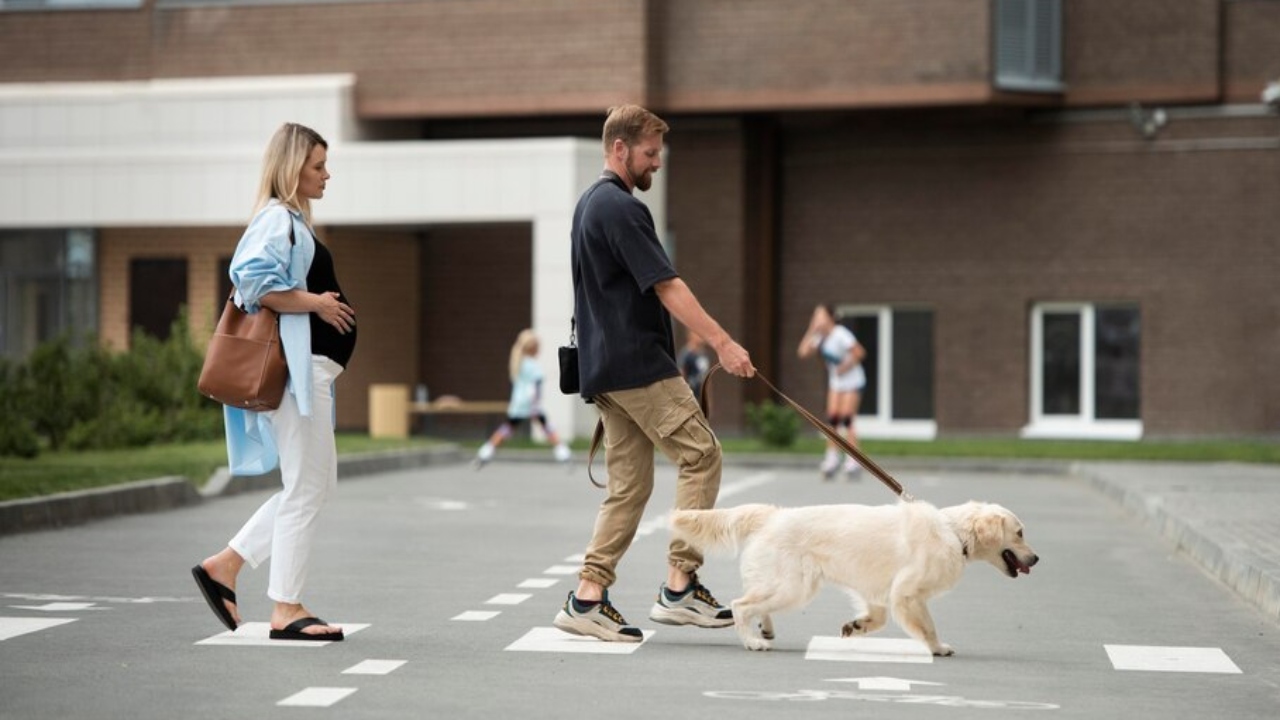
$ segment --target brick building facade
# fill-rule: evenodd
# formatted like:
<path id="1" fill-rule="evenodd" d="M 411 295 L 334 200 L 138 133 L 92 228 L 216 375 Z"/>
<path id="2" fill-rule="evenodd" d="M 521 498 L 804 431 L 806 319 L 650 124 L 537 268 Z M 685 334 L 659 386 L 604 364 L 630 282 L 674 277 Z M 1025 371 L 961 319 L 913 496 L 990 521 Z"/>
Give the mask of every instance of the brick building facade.
<path id="1" fill-rule="evenodd" d="M 1059 86 L 1050 92 L 1014 91 L 997 81 L 1004 11 L 1059 5 L 1041 0 L 738 0 L 330 2 L 201 2 L 147 0 L 134 9 L 0 10 L 0 110 L 8 86 L 339 74 L 354 76 L 352 134 L 370 143 L 598 137 L 603 108 L 623 102 L 645 103 L 669 120 L 665 227 L 678 269 L 713 314 L 752 351 L 758 366 L 805 404 L 821 406 L 823 370 L 796 358 L 794 349 L 814 303 L 833 302 L 873 349 L 873 391 L 860 422 L 867 434 L 919 436 L 970 434 L 1109 437 L 1267 436 L 1280 427 L 1280 303 L 1269 284 L 1280 269 L 1280 117 L 1259 100 L 1265 87 L 1280 78 L 1280 3 L 1272 0 L 1068 0 L 1050 34 L 1060 47 Z M 324 204 L 316 211 L 349 295 L 360 300 L 361 340 L 339 416 L 343 427 L 364 427 L 366 384 L 394 380 L 485 400 L 505 396 L 505 353 L 517 330 L 537 323 L 527 299 L 538 292 L 532 226 L 516 218 L 406 225 L 399 217 L 326 224 Z M 230 253 L 239 229 L 137 224 L 96 228 L 99 331 L 112 344 L 128 342 L 129 258 L 170 255 L 187 260 L 187 294 L 194 308 L 215 304 L 219 258 Z M 759 387 L 719 380 L 716 426 L 732 433 L 742 427 L 743 404 L 764 398 Z M 29 228 L 0 216 L 0 235 Z"/>

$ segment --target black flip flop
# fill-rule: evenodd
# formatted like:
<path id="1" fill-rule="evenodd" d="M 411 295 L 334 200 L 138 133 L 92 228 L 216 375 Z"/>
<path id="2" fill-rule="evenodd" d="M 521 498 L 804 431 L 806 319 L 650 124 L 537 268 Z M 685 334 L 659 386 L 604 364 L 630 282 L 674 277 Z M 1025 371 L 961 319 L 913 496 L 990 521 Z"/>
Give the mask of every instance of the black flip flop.
<path id="1" fill-rule="evenodd" d="M 272 629 L 269 634 L 270 638 L 276 640 L 332 641 L 341 641 L 345 638 L 342 629 L 336 632 L 316 634 L 307 633 L 303 631 L 305 628 L 317 625 L 328 625 L 322 620 L 315 617 L 308 617 L 297 620 L 281 630 Z"/>
<path id="2" fill-rule="evenodd" d="M 224 585 L 214 580 L 202 566 L 196 565 L 191 571 L 204 598 L 209 607 L 223 624 L 231 631 L 238 629 L 234 617 L 226 606 L 224 600 L 236 604 L 237 602 L 235 592 Z"/>

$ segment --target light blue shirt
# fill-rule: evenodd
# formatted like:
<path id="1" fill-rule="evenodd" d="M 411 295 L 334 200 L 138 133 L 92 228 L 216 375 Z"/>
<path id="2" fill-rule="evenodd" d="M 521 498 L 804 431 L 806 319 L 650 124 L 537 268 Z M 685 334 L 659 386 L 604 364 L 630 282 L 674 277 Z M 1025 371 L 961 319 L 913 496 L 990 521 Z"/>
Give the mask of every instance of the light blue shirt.
<path id="1" fill-rule="evenodd" d="M 543 372 L 537 361 L 533 357 L 525 356 L 521 361 L 517 376 L 514 381 L 508 409 L 508 416 L 512 418 L 529 418 L 541 412 L 540 403 L 540 392 L 543 379 Z"/>
<path id="2" fill-rule="evenodd" d="M 234 300 L 250 314 L 261 309 L 261 300 L 268 293 L 295 289 L 306 290 L 306 277 L 315 254 L 315 235 L 301 214 L 272 199 L 250 222 L 238 244 L 230 265 L 230 279 L 236 289 Z M 232 475 L 256 475 L 268 472 L 278 466 L 279 456 L 270 419 L 264 414 L 224 405 L 229 468 Z M 289 371 L 286 392 L 293 394 L 302 417 L 311 415 L 311 346 L 309 313 L 281 313 L 280 318 L 281 342 Z"/>

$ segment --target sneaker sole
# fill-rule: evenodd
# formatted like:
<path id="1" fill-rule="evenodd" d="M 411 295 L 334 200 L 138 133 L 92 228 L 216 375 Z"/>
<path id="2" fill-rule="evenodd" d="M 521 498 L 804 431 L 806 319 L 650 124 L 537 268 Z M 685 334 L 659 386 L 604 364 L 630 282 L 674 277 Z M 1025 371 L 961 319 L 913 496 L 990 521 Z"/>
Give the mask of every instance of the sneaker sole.
<path id="1" fill-rule="evenodd" d="M 732 626 L 734 622 L 732 617 L 724 619 L 705 616 L 690 610 L 678 608 L 671 608 L 656 602 L 649 614 L 649 620 L 662 624 L 677 626 L 687 626 L 691 625 L 706 628 L 720 628 Z"/>
<path id="2" fill-rule="evenodd" d="M 610 630 L 590 620 L 583 618 L 576 618 L 561 610 L 554 619 L 553 624 L 556 628 L 568 633 L 580 636 L 593 637 L 608 642 L 623 642 L 636 643 L 641 642 L 643 638 Z"/>

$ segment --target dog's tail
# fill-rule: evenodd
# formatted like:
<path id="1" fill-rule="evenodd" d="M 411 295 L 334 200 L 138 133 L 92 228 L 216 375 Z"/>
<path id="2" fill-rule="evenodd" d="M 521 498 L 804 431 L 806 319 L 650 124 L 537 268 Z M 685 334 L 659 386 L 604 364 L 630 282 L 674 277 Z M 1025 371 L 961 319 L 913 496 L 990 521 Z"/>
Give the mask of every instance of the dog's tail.
<path id="1" fill-rule="evenodd" d="M 742 541 L 758 530 L 777 509 L 774 505 L 748 504 L 732 508 L 704 510 L 676 510 L 671 514 L 670 525 L 674 538 L 682 540 L 701 551 L 726 550 L 736 554 Z"/>

